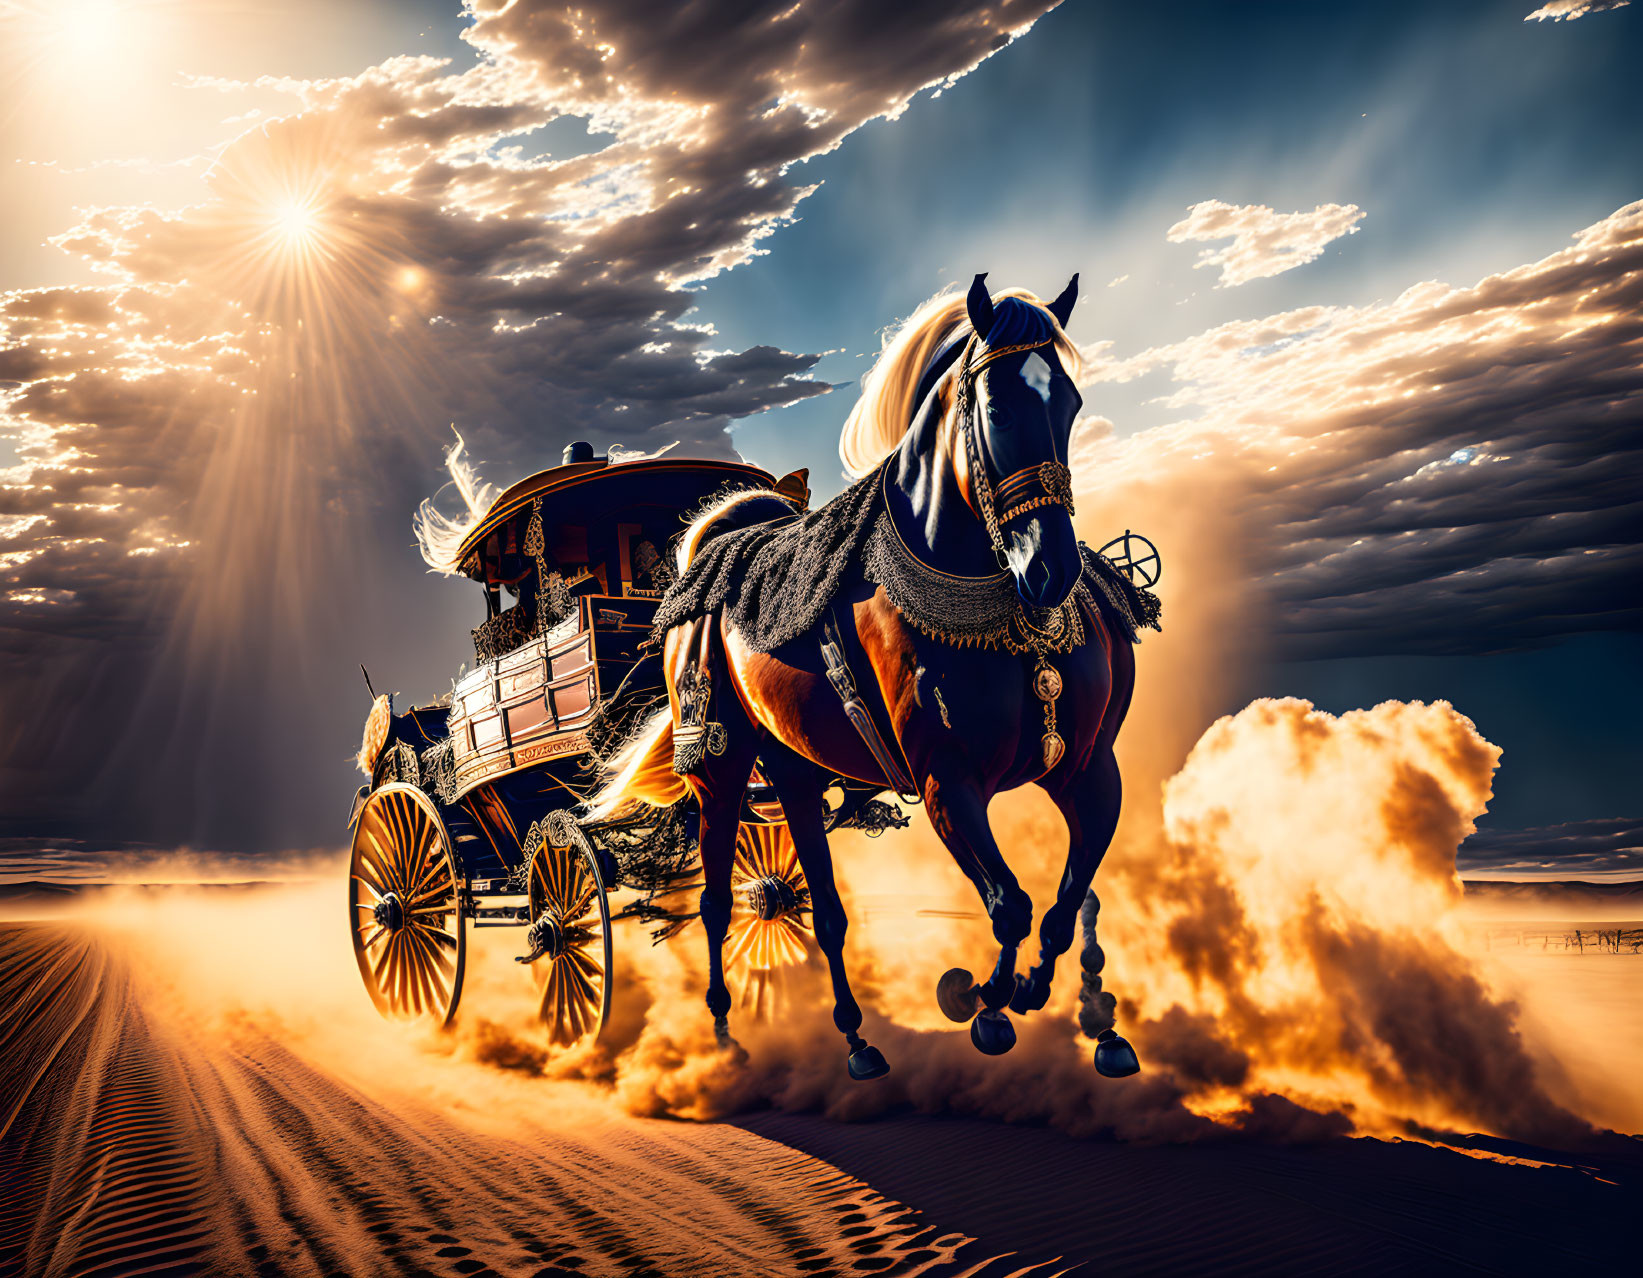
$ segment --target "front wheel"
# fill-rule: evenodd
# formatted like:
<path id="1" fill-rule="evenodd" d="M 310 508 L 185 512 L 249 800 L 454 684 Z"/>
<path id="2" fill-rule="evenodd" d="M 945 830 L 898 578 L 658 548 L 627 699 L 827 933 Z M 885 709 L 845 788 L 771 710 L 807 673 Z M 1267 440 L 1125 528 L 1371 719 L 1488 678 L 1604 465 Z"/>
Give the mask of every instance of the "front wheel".
<path id="1" fill-rule="evenodd" d="M 379 788 L 366 798 L 355 826 L 349 876 L 350 933 L 356 960 L 368 993 L 382 1015 L 399 1019 L 423 1019 L 444 1027 L 453 1021 L 461 995 L 465 962 L 465 925 L 460 906 L 460 872 L 449 837 L 435 804 L 417 787 L 395 781 Z"/>

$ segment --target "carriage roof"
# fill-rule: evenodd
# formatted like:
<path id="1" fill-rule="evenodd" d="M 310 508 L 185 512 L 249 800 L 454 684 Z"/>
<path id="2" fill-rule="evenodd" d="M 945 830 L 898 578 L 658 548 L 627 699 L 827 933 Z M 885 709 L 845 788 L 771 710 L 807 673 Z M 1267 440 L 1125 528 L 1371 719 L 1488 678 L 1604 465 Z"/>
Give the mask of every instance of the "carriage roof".
<path id="1" fill-rule="evenodd" d="M 456 560 L 462 573 L 479 581 L 485 578 L 485 546 L 488 539 L 514 519 L 528 518 L 536 498 L 544 498 L 545 523 L 599 526 L 621 513 L 646 508 L 683 512 L 693 508 L 729 482 L 774 488 L 777 480 L 767 471 L 745 463 L 694 459 L 666 459 L 612 463 L 603 457 L 549 468 L 517 482 L 501 494 L 461 543 Z"/>

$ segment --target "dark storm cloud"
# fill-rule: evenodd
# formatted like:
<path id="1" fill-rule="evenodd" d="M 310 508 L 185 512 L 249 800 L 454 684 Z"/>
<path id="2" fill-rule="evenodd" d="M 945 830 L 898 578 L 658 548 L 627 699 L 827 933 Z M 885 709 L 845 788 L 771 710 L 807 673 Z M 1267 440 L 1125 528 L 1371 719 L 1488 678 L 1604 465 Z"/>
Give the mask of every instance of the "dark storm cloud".
<path id="1" fill-rule="evenodd" d="M 1583 820 L 1553 826 L 1511 830 L 1480 829 L 1463 843 L 1458 860 L 1462 871 L 1574 878 L 1594 874 L 1609 876 L 1643 873 L 1643 819 L 1618 817 Z"/>
<path id="2" fill-rule="evenodd" d="M 1315 307 L 1221 326 L 1184 342 L 1115 361 L 1106 345 L 1092 350 L 1091 381 L 1122 380 L 1167 368 L 1183 386 L 1169 402 L 1203 410 L 1199 418 L 1136 436 L 1133 448 L 1181 465 L 1208 464 L 1241 476 L 1255 565 L 1271 594 L 1283 656 L 1303 658 L 1395 653 L 1466 653 L 1520 648 L 1573 632 L 1643 628 L 1643 603 L 1635 589 L 1643 562 L 1643 207 L 1638 202 L 1578 234 L 1573 247 L 1466 288 L 1420 283 L 1390 303 L 1354 308 Z"/>
<path id="3" fill-rule="evenodd" d="M 833 148 L 868 120 L 898 115 L 917 92 L 961 76 L 1033 23 L 1050 2 L 996 4 L 802 3 L 767 13 L 723 4 L 475 5 L 466 37 L 482 56 L 460 74 L 435 58 L 395 58 L 350 78 L 259 83 L 295 96 L 296 108 L 233 139 L 215 156 L 196 206 L 91 208 L 55 241 L 95 269 L 105 285 L 0 294 L 0 426 L 22 460 L 0 479 L 0 704 L 0 834 L 70 826 L 112 839 L 201 837 L 219 846 L 300 838 L 315 826 L 257 780 L 281 769 L 299 795 L 334 764 L 310 743 L 345 738 L 340 694 L 291 699 L 281 687 L 312 687 L 312 648 L 328 643 L 367 652 L 395 602 L 366 618 L 353 597 L 409 554 L 408 511 L 432 486 L 446 423 L 456 422 L 498 480 L 553 461 L 570 438 L 726 457 L 732 421 L 830 389 L 810 376 L 818 356 L 765 345 L 722 350 L 711 327 L 689 323 L 693 287 L 750 259 L 811 191 L 794 165 Z M 558 119 L 589 126 L 590 153 L 526 157 L 537 132 Z M 128 729 L 139 704 L 164 739 L 168 773 Z M 186 781 L 230 813 L 189 827 L 190 794 L 166 792 Z M 137 807 L 167 810 L 157 832 L 126 818 Z"/>

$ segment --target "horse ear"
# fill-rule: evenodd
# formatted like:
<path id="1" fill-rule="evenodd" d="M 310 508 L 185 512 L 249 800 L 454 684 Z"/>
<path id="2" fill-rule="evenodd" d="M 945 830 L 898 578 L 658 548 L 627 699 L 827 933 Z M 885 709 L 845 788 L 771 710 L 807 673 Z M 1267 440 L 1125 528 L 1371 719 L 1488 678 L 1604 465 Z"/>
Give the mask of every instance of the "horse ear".
<path id="1" fill-rule="evenodd" d="M 1075 272 L 1061 294 L 1053 301 L 1046 307 L 1064 329 L 1067 324 L 1077 298 L 1079 274 Z"/>
<path id="2" fill-rule="evenodd" d="M 967 297 L 967 311 L 970 322 L 977 335 L 985 341 L 994 321 L 994 308 L 985 285 L 986 273 L 980 273 L 975 276 Z"/>

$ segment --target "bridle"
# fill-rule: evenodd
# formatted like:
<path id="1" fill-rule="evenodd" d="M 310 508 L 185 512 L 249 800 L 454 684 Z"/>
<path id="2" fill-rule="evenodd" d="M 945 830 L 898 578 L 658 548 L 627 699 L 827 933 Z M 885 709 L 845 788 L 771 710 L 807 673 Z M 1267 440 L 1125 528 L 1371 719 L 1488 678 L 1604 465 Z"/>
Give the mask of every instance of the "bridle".
<path id="1" fill-rule="evenodd" d="M 1052 505 L 1064 506 L 1070 515 L 1075 514 L 1069 467 L 1052 459 L 1023 469 L 1004 478 L 994 490 L 980 444 L 978 415 L 973 386 L 987 365 L 999 358 L 1049 345 L 1053 339 L 1004 346 L 995 349 L 984 348 L 978 335 L 972 333 L 963 350 L 956 375 L 955 412 L 964 439 L 974 506 L 978 510 L 1001 570 L 1009 567 L 1000 526 L 1030 510 Z"/>

